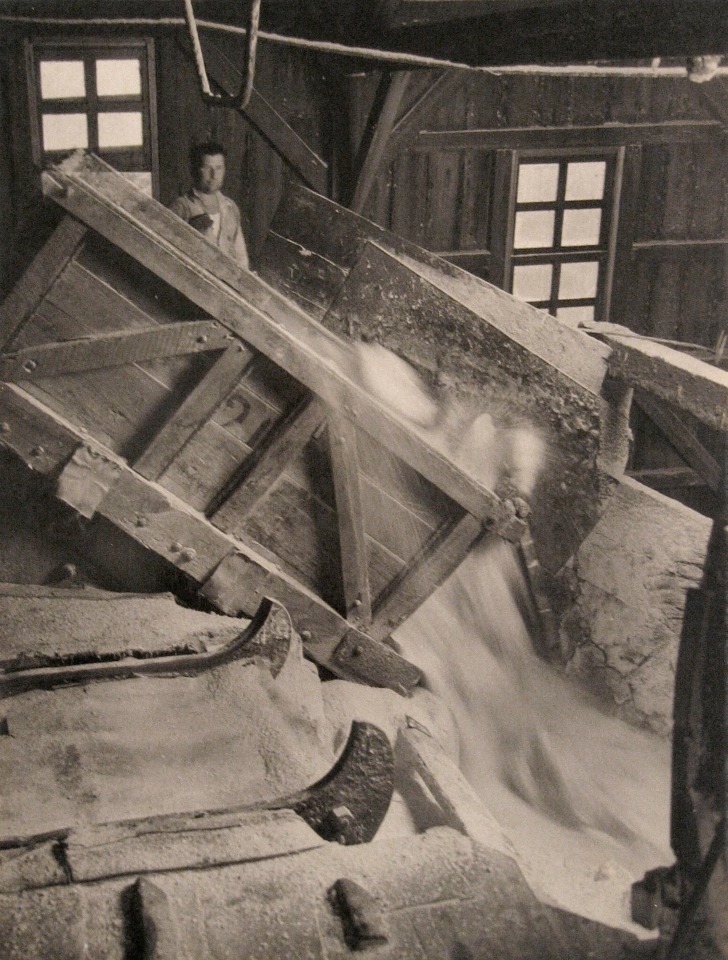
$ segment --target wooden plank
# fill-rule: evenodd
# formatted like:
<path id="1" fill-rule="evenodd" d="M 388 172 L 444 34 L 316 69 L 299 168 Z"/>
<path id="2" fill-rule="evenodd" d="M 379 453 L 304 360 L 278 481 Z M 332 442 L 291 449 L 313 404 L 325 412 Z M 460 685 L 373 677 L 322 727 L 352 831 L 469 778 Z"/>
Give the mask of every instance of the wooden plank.
<path id="1" fill-rule="evenodd" d="M 665 436 L 680 455 L 710 489 L 716 492 L 720 492 L 721 476 L 720 465 L 711 454 L 699 441 L 679 413 L 643 390 L 635 390 L 634 400 Z"/>
<path id="2" fill-rule="evenodd" d="M 5 348 L 44 298 L 59 275 L 79 248 L 87 232 L 86 226 L 73 217 L 66 216 L 55 230 L 23 275 L 0 305 L 0 348 Z"/>
<path id="3" fill-rule="evenodd" d="M 632 144 L 652 145 L 657 144 L 696 143 L 722 138 L 725 132 L 721 123 L 709 120 L 667 121 L 663 123 L 613 124 L 560 127 L 512 127 L 449 131 L 421 130 L 408 148 L 420 151 L 434 151 L 472 149 L 562 149 L 586 147 L 617 146 Z"/>
<path id="4" fill-rule="evenodd" d="M 627 311 L 632 301 L 633 291 L 631 284 L 631 259 L 633 251 L 638 219 L 641 175 L 642 171 L 642 149 L 640 145 L 630 145 L 624 149 L 624 156 L 620 160 L 620 171 L 618 180 L 619 190 L 617 215 L 613 220 L 610 241 L 611 257 L 608 273 L 610 288 L 609 296 L 605 295 L 605 319 L 620 322 L 628 321 Z"/>
<path id="5" fill-rule="evenodd" d="M 496 526 L 506 537 L 516 535 L 512 515 L 499 498 L 469 473 L 455 466 L 427 441 L 417 435 L 341 371 L 334 358 L 347 362 L 344 345 L 252 274 L 242 268 L 169 211 L 136 190 L 125 179 L 106 168 L 94 173 L 95 158 L 76 158 L 63 170 L 43 173 L 44 190 L 66 208 L 182 292 L 234 332 L 265 353 L 328 404 L 342 410 L 468 510 Z"/>
<path id="6" fill-rule="evenodd" d="M 117 458 L 121 468 L 119 479 L 98 507 L 97 514 L 150 552 L 178 569 L 194 582 L 205 586 L 204 594 L 221 612 L 254 615 L 265 597 L 275 598 L 285 605 L 311 657 L 338 675 L 361 680 L 361 673 L 355 676 L 333 660 L 332 655 L 344 637 L 355 637 L 366 651 L 377 642 L 355 628 L 317 596 L 287 575 L 242 540 L 229 537 L 188 506 L 130 470 Z M 0 446 L 12 451 L 31 469 L 53 475 L 88 439 L 13 385 L 0 384 Z M 397 659 L 411 689 L 418 681 L 420 672 L 401 657 Z M 233 574 L 222 583 L 214 575 L 229 567 Z M 394 689 L 403 690 L 402 671 L 391 682 Z M 377 675 L 370 682 L 384 686 L 388 685 L 386 676 Z M 99 448 L 99 454 L 113 458 L 109 451 Z"/>
<path id="7" fill-rule="evenodd" d="M 660 261 L 666 260 L 673 261 L 680 261 L 688 258 L 692 259 L 698 256 L 724 256 L 728 250 L 728 237 L 716 237 L 705 239 L 690 239 L 686 238 L 643 241 L 638 241 L 633 244 L 634 255 Z"/>
<path id="8" fill-rule="evenodd" d="M 395 71 L 389 79 L 387 90 L 372 136 L 358 172 L 351 202 L 349 205 L 354 212 L 361 213 L 365 207 L 373 185 L 380 171 L 388 146 L 391 133 L 403 98 L 410 80 L 410 71 Z"/>
<path id="9" fill-rule="evenodd" d="M 372 623 L 367 631 L 376 639 L 386 637 L 410 616 L 421 604 L 459 565 L 483 532 L 482 524 L 470 514 L 465 513 L 458 519 L 445 525 L 435 534 L 374 603 Z"/>
<path id="10" fill-rule="evenodd" d="M 693 468 L 676 466 L 677 467 L 649 468 L 628 471 L 627 476 L 643 484 L 659 491 L 672 491 L 683 488 L 706 486 L 706 481 Z"/>
<path id="11" fill-rule="evenodd" d="M 117 333 L 93 335 L 60 343 L 45 343 L 0 355 L 0 380 L 14 382 L 121 366 L 167 357 L 219 350 L 229 345 L 231 335 L 218 324 L 211 321 L 159 325 L 145 330 L 121 331 Z"/>
<path id="12" fill-rule="evenodd" d="M 242 472 L 233 478 L 229 486 L 214 500 L 207 513 L 224 528 L 233 521 L 237 525 L 255 509 L 266 497 L 282 475 L 288 463 L 297 457 L 325 416 L 322 406 L 315 398 L 308 396 L 293 408 L 278 427 L 270 432 L 265 442 L 254 451 L 252 462 L 246 462 Z"/>
<path id="13" fill-rule="evenodd" d="M 368 563 L 363 514 L 356 431 L 350 422 L 330 411 L 328 418 L 328 430 L 329 446 L 335 491 L 345 609 L 347 619 L 357 625 L 366 626 L 371 620 L 371 602 L 368 572 Z"/>
<path id="14" fill-rule="evenodd" d="M 247 365 L 252 361 L 253 353 L 241 342 L 228 347 L 208 372 L 162 427 L 134 464 L 135 470 L 147 479 L 157 479 L 165 471 L 188 440 L 198 431 L 235 387 Z"/>
<path id="15" fill-rule="evenodd" d="M 323 194 L 328 193 L 329 173 L 328 164 L 312 150 L 254 86 L 248 105 L 243 112 L 250 121 L 271 144 L 288 164 L 314 189 Z M 236 95 L 241 88 L 244 77 L 215 42 L 203 34 L 201 41 L 208 75 L 227 95 Z"/>
<path id="16" fill-rule="evenodd" d="M 503 290 L 510 284 L 509 268 L 513 231 L 515 187 L 517 180 L 518 161 L 515 151 L 511 149 L 501 149 L 496 152 L 494 168 L 493 208 L 491 217 L 492 233 L 490 244 L 492 252 L 489 267 L 489 281 Z"/>
<path id="17" fill-rule="evenodd" d="M 624 335 L 606 334 L 605 339 L 612 349 L 609 364 L 610 374 L 626 382 L 691 413 L 702 422 L 721 431 L 728 431 L 728 372 L 722 370 L 656 342 L 639 338 L 625 328 Z"/>

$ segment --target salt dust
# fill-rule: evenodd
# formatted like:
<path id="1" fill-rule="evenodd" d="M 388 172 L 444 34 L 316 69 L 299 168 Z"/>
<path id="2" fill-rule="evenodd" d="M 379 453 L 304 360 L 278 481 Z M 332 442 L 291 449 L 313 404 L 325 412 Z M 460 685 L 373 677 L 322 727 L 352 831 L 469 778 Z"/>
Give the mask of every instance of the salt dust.
<path id="1" fill-rule="evenodd" d="M 422 668 L 430 689 L 445 701 L 455 715 L 461 738 L 461 769 L 511 840 L 526 878 L 539 899 L 612 926 L 619 926 L 644 937 L 645 930 L 631 923 L 629 912 L 630 885 L 649 869 L 674 862 L 669 846 L 670 754 L 668 743 L 608 715 L 588 696 L 536 656 L 517 601 L 522 576 L 512 547 L 501 541 L 475 550 L 454 574 L 395 634 L 405 656 Z"/>

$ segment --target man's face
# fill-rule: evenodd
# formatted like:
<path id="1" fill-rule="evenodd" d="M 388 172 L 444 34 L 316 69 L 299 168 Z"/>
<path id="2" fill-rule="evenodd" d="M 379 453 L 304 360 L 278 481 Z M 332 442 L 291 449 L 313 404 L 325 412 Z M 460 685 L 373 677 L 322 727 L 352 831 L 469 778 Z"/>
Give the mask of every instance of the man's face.
<path id="1" fill-rule="evenodd" d="M 222 187 L 225 175 L 225 157 L 219 154 L 212 155 L 204 155 L 201 160 L 197 173 L 195 186 L 201 193 L 213 193 L 219 191 Z"/>

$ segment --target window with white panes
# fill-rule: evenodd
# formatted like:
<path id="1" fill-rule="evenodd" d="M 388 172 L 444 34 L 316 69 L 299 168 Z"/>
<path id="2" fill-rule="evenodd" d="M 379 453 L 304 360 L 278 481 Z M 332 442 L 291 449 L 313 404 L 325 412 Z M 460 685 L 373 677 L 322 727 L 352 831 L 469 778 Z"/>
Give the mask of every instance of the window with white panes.
<path id="1" fill-rule="evenodd" d="M 609 278 L 615 171 L 617 153 L 574 156 L 519 156 L 517 165 L 510 251 L 510 289 L 514 295 L 574 325 L 582 321 L 605 319 L 605 304 Z"/>
<path id="2" fill-rule="evenodd" d="M 156 145 L 156 117 L 153 76 L 153 53 L 151 41 L 141 40 L 124 42 L 66 41 L 28 43 L 27 51 L 28 73 L 35 161 L 44 167 L 56 162 L 69 152 L 79 148 L 91 150 L 136 182 L 139 187 L 150 193 L 156 192 L 157 170 Z"/>

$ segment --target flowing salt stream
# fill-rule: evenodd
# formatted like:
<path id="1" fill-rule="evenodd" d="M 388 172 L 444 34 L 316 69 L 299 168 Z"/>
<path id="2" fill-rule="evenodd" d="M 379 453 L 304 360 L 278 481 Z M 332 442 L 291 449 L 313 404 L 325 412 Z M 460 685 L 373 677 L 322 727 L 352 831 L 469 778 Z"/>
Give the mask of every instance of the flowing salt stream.
<path id="1" fill-rule="evenodd" d="M 474 551 L 457 571 L 395 635 L 405 655 L 423 669 L 429 688 L 451 708 L 460 734 L 461 769 L 512 842 L 521 868 L 538 898 L 608 924 L 646 933 L 629 921 L 630 884 L 653 867 L 674 862 L 669 846 L 670 749 L 666 742 L 608 715 L 585 693 L 536 656 L 517 598 L 524 586 L 512 546 L 501 541 Z"/>
<path id="2" fill-rule="evenodd" d="M 510 839 L 527 880 L 540 899 L 599 921 L 648 935 L 630 921 L 630 885 L 649 869 L 675 861 L 669 845 L 670 744 L 609 715 L 590 695 L 537 656 L 523 612 L 528 590 L 513 546 L 496 538 L 475 549 L 459 568 L 395 634 L 405 656 L 422 668 L 429 688 L 444 701 L 453 713 L 460 735 L 460 764 L 463 772 Z M 500 429 L 486 410 L 474 413 L 450 401 L 443 409 L 409 364 L 377 344 L 360 344 L 357 349 L 360 381 L 445 453 L 491 488 L 504 472 L 524 496 L 530 496 L 547 453 L 541 438 L 526 425 Z"/>

